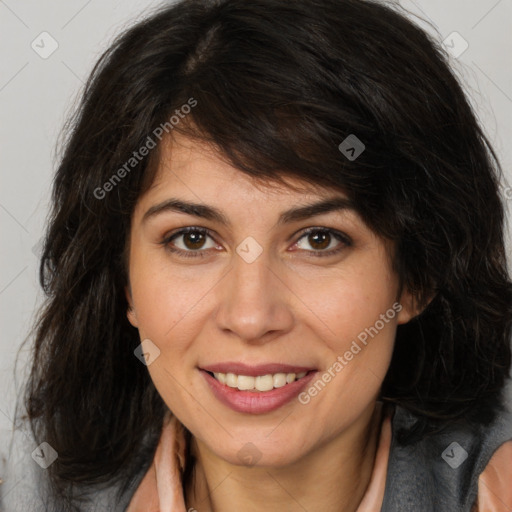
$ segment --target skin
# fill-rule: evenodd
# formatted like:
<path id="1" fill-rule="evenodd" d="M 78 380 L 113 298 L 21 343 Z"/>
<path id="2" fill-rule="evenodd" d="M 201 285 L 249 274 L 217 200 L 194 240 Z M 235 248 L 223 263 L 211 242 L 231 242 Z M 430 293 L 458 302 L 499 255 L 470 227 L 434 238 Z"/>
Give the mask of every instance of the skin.
<path id="1" fill-rule="evenodd" d="M 392 270 L 387 242 L 376 236 L 353 210 L 333 211 L 277 227 L 276 222 L 281 211 L 343 194 L 288 179 L 298 190 L 276 185 L 263 186 L 230 165 L 208 147 L 177 134 L 163 146 L 159 169 L 152 187 L 140 197 L 132 218 L 129 254 L 128 320 L 139 329 L 141 341 L 148 338 L 160 349 L 160 354 L 148 367 L 151 378 L 167 406 L 193 434 L 192 451 L 196 454 L 195 479 L 186 491 L 186 505 L 201 512 L 262 511 L 355 511 L 367 488 L 373 467 L 381 418 L 377 400 L 380 386 L 390 363 L 397 324 L 407 323 L 416 313 L 406 289 L 399 297 L 398 278 Z M 320 377 L 347 350 L 359 333 L 371 326 L 398 301 L 403 309 L 305 406 L 296 399 L 274 411 L 258 415 L 235 412 L 214 398 L 198 367 L 217 362 L 235 360 L 251 364 L 278 362 L 318 368 Z M 150 207 L 172 197 L 207 204 L 220 209 L 233 225 L 229 226 L 183 213 L 168 211 L 142 222 L 142 217 Z M 169 243 L 185 251 L 204 251 L 205 257 L 188 258 L 171 253 L 160 243 L 166 236 L 187 226 L 207 227 L 213 234 L 201 243 L 182 234 Z M 324 244 L 301 232 L 310 227 L 339 230 L 353 240 L 349 246 L 333 237 Z M 256 260 L 248 264 L 235 250 L 247 236 L 253 237 L 264 250 Z M 243 466 L 236 454 L 249 441 L 261 452 L 255 465 Z M 323 257 L 312 254 L 341 247 L 339 254 Z"/>

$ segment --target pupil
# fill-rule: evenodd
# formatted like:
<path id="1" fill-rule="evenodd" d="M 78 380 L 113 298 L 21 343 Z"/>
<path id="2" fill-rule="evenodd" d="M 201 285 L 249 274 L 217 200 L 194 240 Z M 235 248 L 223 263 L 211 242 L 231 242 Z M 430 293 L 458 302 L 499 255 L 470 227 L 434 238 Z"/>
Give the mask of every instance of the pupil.
<path id="1" fill-rule="evenodd" d="M 330 240 L 330 236 L 328 233 L 322 232 L 315 232 L 315 234 L 310 234 L 310 243 L 314 248 L 316 243 L 316 248 L 321 249 L 328 247 Z M 311 240 L 312 239 L 315 241 L 311 242 Z M 320 247 L 317 247 L 319 243 Z"/>
<path id="2" fill-rule="evenodd" d="M 187 233 L 184 238 L 185 242 L 185 245 L 190 249 L 197 249 L 201 247 L 204 241 L 202 233 L 196 233 L 198 232 L 194 233 Z M 187 239 L 192 240 L 191 244 L 187 243 Z"/>

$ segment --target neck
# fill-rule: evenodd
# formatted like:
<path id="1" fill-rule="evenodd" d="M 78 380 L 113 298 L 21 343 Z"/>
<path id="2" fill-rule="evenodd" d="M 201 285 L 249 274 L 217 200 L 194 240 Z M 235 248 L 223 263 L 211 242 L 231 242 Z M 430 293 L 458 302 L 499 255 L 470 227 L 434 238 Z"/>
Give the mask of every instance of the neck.
<path id="1" fill-rule="evenodd" d="M 191 441 L 191 451 L 196 459 L 192 477 L 184 489 L 187 507 L 202 512 L 233 512 L 243 510 L 247 512 L 275 512 L 285 510 L 322 510 L 328 512 L 356 512 L 368 486 L 374 464 L 382 418 L 382 403 L 371 405 L 359 419 L 347 430 L 290 465 L 278 467 L 249 467 L 232 465 L 215 456 L 193 437 Z"/>

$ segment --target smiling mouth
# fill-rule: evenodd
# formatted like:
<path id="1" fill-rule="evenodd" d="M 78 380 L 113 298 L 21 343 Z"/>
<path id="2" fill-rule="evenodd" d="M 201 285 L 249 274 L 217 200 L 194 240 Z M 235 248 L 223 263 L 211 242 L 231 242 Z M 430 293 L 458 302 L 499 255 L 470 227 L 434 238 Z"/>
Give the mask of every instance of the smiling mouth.
<path id="1" fill-rule="evenodd" d="M 297 373 L 278 373 L 255 376 L 239 375 L 232 373 L 213 372 L 204 370 L 219 382 L 231 388 L 243 391 L 264 392 L 283 387 L 303 378 L 307 375 L 315 370 Z"/>

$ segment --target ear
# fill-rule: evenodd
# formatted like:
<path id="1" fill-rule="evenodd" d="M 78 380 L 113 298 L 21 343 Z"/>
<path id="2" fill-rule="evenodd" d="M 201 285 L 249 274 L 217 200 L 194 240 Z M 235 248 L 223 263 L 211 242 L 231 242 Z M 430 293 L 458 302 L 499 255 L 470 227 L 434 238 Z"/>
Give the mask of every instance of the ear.
<path id="1" fill-rule="evenodd" d="M 128 303 L 127 316 L 128 319 L 132 326 L 138 328 L 138 323 L 135 309 L 134 308 L 132 299 L 131 292 L 129 285 L 125 287 L 125 295 Z"/>
<path id="2" fill-rule="evenodd" d="M 416 299 L 407 288 L 404 288 L 399 301 L 401 308 L 398 314 L 397 321 L 398 325 L 405 324 L 420 314 L 430 303 L 433 298 L 433 295 L 429 297 L 426 304 L 421 308 Z"/>

